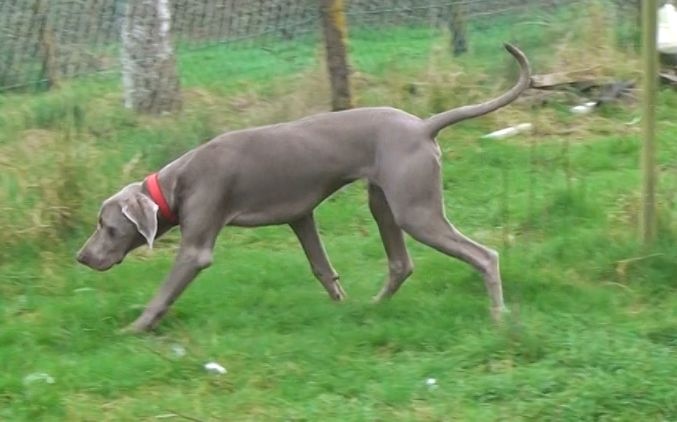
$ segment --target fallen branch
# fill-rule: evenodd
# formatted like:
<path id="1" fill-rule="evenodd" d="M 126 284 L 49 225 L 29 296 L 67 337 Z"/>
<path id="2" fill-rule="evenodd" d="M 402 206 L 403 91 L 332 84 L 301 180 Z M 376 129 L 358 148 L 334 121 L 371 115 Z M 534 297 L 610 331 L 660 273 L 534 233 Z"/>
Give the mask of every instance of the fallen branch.
<path id="1" fill-rule="evenodd" d="M 635 86 L 635 81 L 624 81 L 604 82 L 585 76 L 574 78 L 574 74 L 579 74 L 583 71 L 572 71 L 532 76 L 532 89 L 548 92 L 558 91 L 571 92 L 575 94 L 586 98 L 586 104 L 577 106 L 572 108 L 572 112 L 579 114 L 585 114 L 594 108 L 606 103 L 610 103 L 622 97 L 633 98 L 632 91 Z M 677 77 L 674 82 L 677 84 Z"/>
<path id="2" fill-rule="evenodd" d="M 617 261 L 616 262 L 616 272 L 619 277 L 621 281 L 625 282 L 627 270 L 628 266 L 632 263 L 664 255 L 661 253 L 655 253 L 649 255 L 629 258 Z"/>
<path id="3" fill-rule="evenodd" d="M 661 82 L 673 86 L 677 85 L 677 75 L 676 75 L 672 73 L 663 72 L 659 72 L 659 77 Z"/>
<path id="4" fill-rule="evenodd" d="M 592 77 L 588 74 L 596 68 L 591 68 L 546 74 L 534 75 L 532 77 L 532 89 L 553 90 L 589 85 L 598 85 L 599 83 Z"/>

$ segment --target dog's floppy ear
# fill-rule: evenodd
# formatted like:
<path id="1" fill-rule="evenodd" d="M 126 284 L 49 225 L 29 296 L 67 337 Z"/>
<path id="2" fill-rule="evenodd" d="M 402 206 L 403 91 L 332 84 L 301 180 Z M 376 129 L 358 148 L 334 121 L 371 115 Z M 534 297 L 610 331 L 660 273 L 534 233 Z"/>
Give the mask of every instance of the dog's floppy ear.
<path id="1" fill-rule="evenodd" d="M 152 248 L 154 240 L 156 236 L 158 228 L 158 222 L 157 217 L 158 205 L 143 193 L 138 193 L 122 207 L 122 212 L 136 227 L 139 232 L 144 236 L 147 241 L 149 248 Z"/>

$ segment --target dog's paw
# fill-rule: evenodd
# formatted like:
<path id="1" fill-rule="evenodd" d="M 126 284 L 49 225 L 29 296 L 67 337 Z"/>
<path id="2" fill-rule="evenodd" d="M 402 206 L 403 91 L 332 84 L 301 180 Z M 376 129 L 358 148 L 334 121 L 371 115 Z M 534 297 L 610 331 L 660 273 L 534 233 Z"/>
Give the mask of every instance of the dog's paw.
<path id="1" fill-rule="evenodd" d="M 122 328 L 117 331 L 117 334 L 123 336 L 130 336 L 139 335 L 147 331 L 143 330 L 136 327 L 131 324 L 127 326 Z"/>
<path id="2" fill-rule="evenodd" d="M 499 323 L 499 324 L 505 321 L 505 320 L 510 314 L 510 313 L 509 309 L 505 306 L 501 306 L 499 307 L 492 307 L 491 310 L 491 316 L 494 322 Z"/>
<path id="3" fill-rule="evenodd" d="M 149 331 L 153 328 L 151 324 L 146 323 L 138 320 L 133 323 L 128 325 L 122 329 L 118 330 L 118 334 L 123 335 L 139 335 L 145 333 Z"/>
<path id="4" fill-rule="evenodd" d="M 376 295 L 372 297 L 371 303 L 374 304 L 378 304 L 386 302 L 391 296 L 387 291 L 383 290 Z"/>

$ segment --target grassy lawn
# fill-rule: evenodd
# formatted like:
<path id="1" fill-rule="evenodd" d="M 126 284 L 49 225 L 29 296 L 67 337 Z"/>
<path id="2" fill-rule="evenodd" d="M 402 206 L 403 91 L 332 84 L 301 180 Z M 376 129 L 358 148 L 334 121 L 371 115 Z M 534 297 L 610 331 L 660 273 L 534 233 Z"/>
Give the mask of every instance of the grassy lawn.
<path id="1" fill-rule="evenodd" d="M 392 302 L 373 306 L 369 300 L 379 289 L 388 269 L 376 227 L 370 216 L 362 182 L 346 188 L 320 206 L 316 215 L 329 255 L 350 298 L 343 304 L 331 303 L 310 272 L 304 256 L 289 228 L 225 229 L 217 245 L 214 262 L 178 301 L 154 333 L 130 337 L 117 332 L 140 313 L 171 265 L 178 235 L 174 230 L 151 252 L 141 249 L 107 273 L 96 273 L 74 263 L 73 254 L 93 226 L 100 200 L 222 130 L 291 119 L 327 108 L 327 89 L 318 47 L 310 42 L 278 46 L 275 51 L 214 47 L 181 55 L 186 108 L 179 116 L 142 117 L 121 110 L 118 84 L 111 80 L 82 79 L 48 94 L 0 95 L 0 421 L 69 420 L 381 421 L 596 420 L 677 421 L 677 293 L 675 189 L 677 180 L 674 114 L 677 94 L 666 90 L 660 94 L 660 236 L 654 247 L 644 249 L 635 241 L 639 203 L 639 135 L 637 126 L 625 124 L 638 114 L 635 104 L 610 107 L 592 116 L 571 117 L 563 106 L 532 110 L 524 104 L 445 130 L 439 138 L 444 164 L 444 191 L 448 217 L 469 236 L 500 250 L 505 294 L 511 314 L 501 327 L 490 323 L 487 297 L 479 275 L 463 264 L 409 240 L 416 271 Z M 454 60 L 443 54 L 446 42 L 428 31 L 396 30 L 383 37 L 357 33 L 354 38 L 355 87 L 359 105 L 392 104 L 424 117 L 435 111 L 495 94 L 512 72 L 498 41 L 531 37 L 529 32 L 506 25 L 490 31 L 466 58 Z M 526 119 L 534 120 L 536 133 L 500 141 L 479 140 L 483 133 Z M 202 366 L 212 360 L 226 367 L 227 375 L 209 374 Z M 532 46 L 536 63 L 546 68 L 548 54 Z"/>

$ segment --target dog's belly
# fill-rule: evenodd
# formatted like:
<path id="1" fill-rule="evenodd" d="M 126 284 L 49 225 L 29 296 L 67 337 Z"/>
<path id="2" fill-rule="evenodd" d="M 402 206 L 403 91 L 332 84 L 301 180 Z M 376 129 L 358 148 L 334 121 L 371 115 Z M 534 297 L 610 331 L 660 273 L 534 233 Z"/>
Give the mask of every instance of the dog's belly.
<path id="1" fill-rule="evenodd" d="M 289 190 L 288 186 L 286 192 L 274 191 L 262 196 L 250 197 L 228 207 L 230 216 L 227 220 L 227 225 L 246 227 L 251 227 L 282 224 L 287 224 L 295 221 L 308 214 L 323 201 L 343 186 L 353 181 L 348 180 L 312 189 Z"/>

